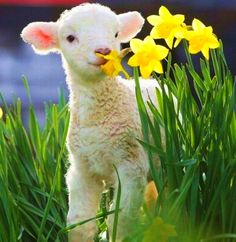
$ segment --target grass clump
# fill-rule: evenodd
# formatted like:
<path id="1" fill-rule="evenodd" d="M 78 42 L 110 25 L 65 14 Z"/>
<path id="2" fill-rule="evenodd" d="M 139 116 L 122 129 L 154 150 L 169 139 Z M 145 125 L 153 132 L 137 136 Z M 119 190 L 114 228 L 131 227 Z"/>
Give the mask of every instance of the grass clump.
<path id="1" fill-rule="evenodd" d="M 222 49 L 212 50 L 210 61 L 201 59 L 199 65 L 201 71 L 197 71 L 185 44 L 187 62 L 181 65 L 171 63 L 171 54 L 169 54 L 167 70 L 162 76 L 156 77 L 162 90 L 156 89 L 157 103 L 144 103 L 140 91 L 137 68 L 135 69 L 136 93 L 142 124 L 144 139 L 141 143 L 148 153 L 152 176 L 154 180 L 159 194 L 154 213 L 146 215 L 148 231 L 156 220 L 160 218 L 167 223 L 175 226 L 177 235 L 171 239 L 161 240 L 156 237 L 156 241 L 184 241 L 188 242 L 211 241 L 234 242 L 236 237 L 236 117 L 235 110 L 236 104 L 235 81 L 227 66 Z M 161 164 L 159 169 L 155 169 L 153 157 L 158 154 Z M 161 129 L 165 135 L 161 135 Z"/>
<path id="2" fill-rule="evenodd" d="M 27 131 L 22 121 L 21 108 L 21 102 L 19 98 L 15 104 L 9 107 L 1 94 L 1 101 L 3 105 L 4 114 L 0 122 L 0 241 L 14 242 L 19 241 L 23 242 L 30 241 L 56 241 L 58 231 L 64 228 L 66 224 L 67 204 L 67 192 L 65 186 L 64 175 L 66 171 L 67 157 L 67 153 L 65 143 L 69 121 L 69 115 L 66 102 L 62 93 L 58 104 L 45 104 L 45 125 L 41 129 L 36 117 L 34 106 L 30 103 L 29 110 L 28 128 Z M 60 239 L 60 241 L 68 241 L 65 234 Z"/>
<path id="3" fill-rule="evenodd" d="M 34 107 L 31 100 L 29 87 L 26 78 L 23 79 L 30 100 L 28 120 L 27 124 L 23 123 L 21 105 L 21 100 L 19 99 L 11 106 L 7 105 L 1 93 L 0 98 L 4 112 L 0 119 L 0 242 L 36 242 L 68 242 L 67 233 L 69 230 L 94 220 L 98 220 L 98 232 L 95 241 L 99 241 L 107 230 L 106 221 L 107 216 L 114 213 L 117 220 L 119 210 L 118 206 L 115 211 L 108 211 L 108 205 L 112 196 L 108 192 L 103 194 L 102 197 L 99 211 L 93 218 L 89 218 L 67 227 L 66 222 L 66 218 L 68 210 L 68 196 L 65 181 L 65 176 L 68 166 L 68 156 L 66 146 L 66 139 L 69 123 L 69 114 L 67 102 L 62 92 L 60 93 L 58 104 L 45 103 L 45 123 L 41 128 L 36 116 Z M 112 240 L 115 241 L 116 225 L 115 223 Z"/>

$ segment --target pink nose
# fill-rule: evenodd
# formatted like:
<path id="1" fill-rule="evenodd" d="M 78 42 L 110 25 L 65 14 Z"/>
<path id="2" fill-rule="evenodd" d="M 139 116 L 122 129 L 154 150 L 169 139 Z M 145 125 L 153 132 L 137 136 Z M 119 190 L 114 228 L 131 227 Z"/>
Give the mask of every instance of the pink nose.
<path id="1" fill-rule="evenodd" d="M 99 48 L 95 50 L 95 53 L 98 53 L 104 55 L 108 55 L 111 51 L 111 49 L 107 48 Z"/>

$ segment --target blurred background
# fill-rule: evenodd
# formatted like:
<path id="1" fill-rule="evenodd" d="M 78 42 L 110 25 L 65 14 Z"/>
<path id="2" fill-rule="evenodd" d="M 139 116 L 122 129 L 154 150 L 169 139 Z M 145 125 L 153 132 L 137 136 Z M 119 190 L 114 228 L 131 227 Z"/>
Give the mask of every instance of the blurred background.
<path id="1" fill-rule="evenodd" d="M 65 92 L 66 97 L 68 98 L 68 93 L 65 82 L 65 76 L 61 64 L 60 56 L 56 54 L 52 54 L 45 56 L 36 55 L 30 46 L 21 41 L 20 34 L 23 28 L 29 23 L 35 21 L 56 21 L 63 10 L 68 9 L 85 1 L 77 0 L 0 0 L 0 91 L 4 96 L 8 103 L 12 101 L 14 96 L 22 99 L 24 115 L 26 115 L 26 110 L 29 103 L 28 98 L 22 80 L 22 74 L 27 78 L 30 86 L 33 102 L 36 107 L 40 122 L 43 123 L 44 101 L 58 102 L 58 91 L 61 87 Z M 236 0 L 193 0 L 189 1 L 183 0 L 167 0 L 163 1 L 157 0 L 108 0 L 98 1 L 87 1 L 85 2 L 97 2 L 108 6 L 117 13 L 135 10 L 141 12 L 144 18 L 151 14 L 157 14 L 158 10 L 161 5 L 165 5 L 173 14 L 180 13 L 186 15 L 186 22 L 191 23 L 193 18 L 196 17 L 201 20 L 207 25 L 212 25 L 215 33 L 219 38 L 223 40 L 225 53 L 229 65 L 233 74 L 236 75 Z M 138 37 L 142 38 L 149 33 L 151 27 L 147 22 Z M 176 60 L 181 62 L 182 58 L 182 53 L 177 49 L 173 55 Z"/>

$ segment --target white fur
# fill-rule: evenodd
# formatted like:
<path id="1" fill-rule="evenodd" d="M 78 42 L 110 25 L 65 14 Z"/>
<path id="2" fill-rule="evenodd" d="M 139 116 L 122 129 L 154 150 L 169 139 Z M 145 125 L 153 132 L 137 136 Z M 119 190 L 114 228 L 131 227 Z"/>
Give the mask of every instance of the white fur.
<path id="1" fill-rule="evenodd" d="M 33 37 L 31 32 L 26 27 L 22 33 L 22 38 L 40 52 L 60 51 L 67 76 L 66 80 L 70 91 L 70 108 L 71 116 L 67 144 L 69 152 L 70 166 L 66 177 L 69 194 L 69 202 L 68 225 L 95 216 L 99 203 L 100 195 L 106 186 L 113 186 L 117 189 L 117 177 L 114 171 L 113 164 L 117 167 L 121 181 L 122 188 L 121 201 L 121 212 L 119 218 L 117 242 L 129 234 L 132 224 L 137 220 L 138 210 L 142 203 L 148 168 L 147 156 L 135 138 L 142 138 L 140 121 L 136 103 L 134 85 L 133 80 L 124 80 L 120 77 L 112 78 L 106 76 L 101 72 L 100 67 L 95 65 L 101 60 L 95 54 L 95 50 L 99 48 L 108 48 L 119 51 L 121 42 L 127 42 L 139 32 L 144 22 L 140 14 L 136 12 L 130 12 L 118 15 L 106 7 L 96 4 L 84 4 L 63 13 L 59 20 L 54 24 L 50 23 L 50 28 L 54 26 L 53 31 L 43 27 L 48 23 L 33 23 L 29 26 L 40 27 L 45 34 L 53 34 L 53 38 L 57 38 L 56 45 L 46 49 L 38 48 L 38 39 Z M 96 229 L 96 222 L 91 222 L 71 231 L 69 235 L 71 242 L 92 242 Z M 153 87 L 158 85 L 155 80 L 142 80 L 144 97 L 148 97 L 147 89 L 149 89 L 149 95 L 154 96 Z M 67 39 L 68 34 L 76 37 L 71 44 Z M 113 216 L 109 216 L 109 228 L 111 233 Z M 119 32 L 117 39 L 114 35 Z"/>

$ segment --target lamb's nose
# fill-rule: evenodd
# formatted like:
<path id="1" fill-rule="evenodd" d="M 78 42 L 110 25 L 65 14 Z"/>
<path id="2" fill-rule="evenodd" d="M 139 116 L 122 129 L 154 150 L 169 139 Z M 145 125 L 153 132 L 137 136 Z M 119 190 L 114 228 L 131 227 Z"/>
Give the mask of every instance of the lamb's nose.
<path id="1" fill-rule="evenodd" d="M 99 48 L 95 50 L 95 53 L 98 53 L 104 55 L 108 55 L 111 51 L 111 49 L 107 48 Z"/>

